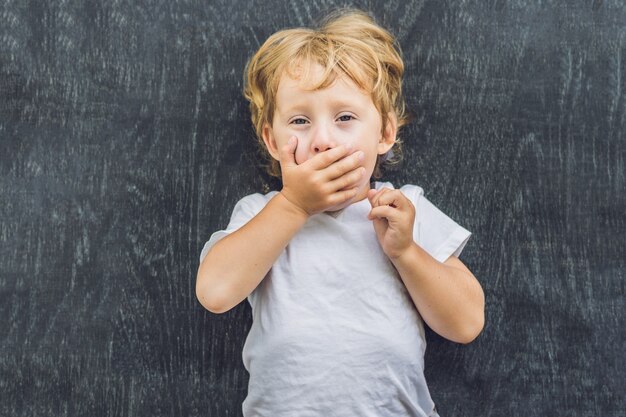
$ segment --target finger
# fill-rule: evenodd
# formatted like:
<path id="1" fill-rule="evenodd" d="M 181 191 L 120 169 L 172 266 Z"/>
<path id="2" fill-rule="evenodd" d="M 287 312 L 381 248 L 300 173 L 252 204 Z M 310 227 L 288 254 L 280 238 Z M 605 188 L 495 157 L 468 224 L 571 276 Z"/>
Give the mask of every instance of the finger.
<path id="1" fill-rule="evenodd" d="M 353 186 L 362 179 L 366 172 L 366 169 L 363 167 L 358 167 L 336 179 L 329 182 L 329 186 L 332 191 L 343 190 L 349 187 Z"/>
<path id="2" fill-rule="evenodd" d="M 362 165 L 365 155 L 363 151 L 357 151 L 349 154 L 343 158 L 327 167 L 324 172 L 325 178 L 329 181 L 340 177 L 348 172 L 349 172 Z"/>
<path id="3" fill-rule="evenodd" d="M 386 205 L 401 209 L 405 207 L 406 198 L 400 190 L 390 190 L 385 193 L 380 195 L 377 200 L 377 205 Z"/>
<path id="4" fill-rule="evenodd" d="M 355 197 L 358 193 L 358 187 L 354 187 L 346 190 L 341 190 L 333 194 L 329 199 L 332 206 L 340 204 L 350 199 Z"/>
<path id="5" fill-rule="evenodd" d="M 291 136 L 288 141 L 287 144 L 280 148 L 279 157 L 279 161 L 282 166 L 287 167 L 296 166 L 297 164 L 295 158 L 295 153 L 297 146 L 298 140 L 296 136 Z"/>
<path id="6" fill-rule="evenodd" d="M 371 219 L 376 234 L 379 241 L 382 241 L 387 230 L 389 226 L 389 222 L 384 218 L 380 219 L 375 217 Z"/>
<path id="7" fill-rule="evenodd" d="M 370 202 L 371 204 L 372 202 L 374 197 L 378 192 L 378 190 L 374 189 L 370 189 L 368 192 L 367 197 Z"/>
<path id="8" fill-rule="evenodd" d="M 350 144 L 346 145 L 341 145 L 333 148 L 324 152 L 319 153 L 312 158 L 307 161 L 311 166 L 314 170 L 320 170 L 325 168 L 349 154 L 352 150 L 352 146 Z"/>
<path id="9" fill-rule="evenodd" d="M 379 201 L 381 196 L 391 190 L 388 188 L 384 187 L 380 189 L 375 193 L 370 201 L 372 207 L 376 207 L 380 205 Z"/>
<path id="10" fill-rule="evenodd" d="M 368 219 L 371 220 L 384 218 L 389 219 L 397 215 L 399 210 L 395 208 L 388 205 L 381 205 L 372 209 L 368 215 Z"/>

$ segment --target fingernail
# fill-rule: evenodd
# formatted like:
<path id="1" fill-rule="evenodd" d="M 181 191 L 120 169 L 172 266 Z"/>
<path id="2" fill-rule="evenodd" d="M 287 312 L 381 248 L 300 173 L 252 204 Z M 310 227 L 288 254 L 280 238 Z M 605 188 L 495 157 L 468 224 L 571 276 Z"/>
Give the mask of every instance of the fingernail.
<path id="1" fill-rule="evenodd" d="M 357 156 L 360 161 L 364 159 L 364 153 L 363 151 L 359 151 L 357 155 Z"/>

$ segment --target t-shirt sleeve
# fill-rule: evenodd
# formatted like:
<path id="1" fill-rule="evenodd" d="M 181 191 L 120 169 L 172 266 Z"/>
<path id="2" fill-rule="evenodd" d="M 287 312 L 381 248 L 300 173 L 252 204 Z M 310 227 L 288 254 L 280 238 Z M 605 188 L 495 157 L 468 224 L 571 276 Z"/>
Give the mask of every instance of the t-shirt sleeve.
<path id="1" fill-rule="evenodd" d="M 226 229 L 217 231 L 212 234 L 207 242 L 205 243 L 200 255 L 200 264 L 204 260 L 211 247 L 224 237 L 240 228 L 260 212 L 269 200 L 266 195 L 255 193 L 244 197 L 237 202 L 234 208 L 228 225 Z"/>
<path id="2" fill-rule="evenodd" d="M 408 185 L 402 188 L 412 199 L 416 210 L 413 235 L 415 242 L 432 256 L 440 262 L 444 262 L 452 255 L 459 257 L 467 242 L 472 233 L 457 223 L 438 208 L 425 197 L 422 187 Z"/>

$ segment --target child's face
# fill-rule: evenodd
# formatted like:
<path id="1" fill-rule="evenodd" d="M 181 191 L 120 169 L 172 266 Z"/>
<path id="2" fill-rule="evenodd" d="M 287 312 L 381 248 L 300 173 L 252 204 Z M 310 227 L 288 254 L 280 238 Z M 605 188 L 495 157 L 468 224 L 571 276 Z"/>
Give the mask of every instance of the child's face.
<path id="1" fill-rule="evenodd" d="M 334 83 L 322 90 L 310 91 L 303 89 L 295 79 L 283 74 L 278 85 L 275 110 L 272 126 L 266 125 L 263 130 L 263 137 L 271 155 L 278 160 L 278 150 L 285 146 L 289 138 L 294 135 L 299 139 L 295 154 L 296 163 L 301 164 L 319 153 L 343 144 L 351 144 L 354 152 L 361 150 L 366 154 L 362 164 L 366 169 L 366 174 L 363 178 L 360 190 L 354 202 L 365 197 L 369 188 L 369 181 L 378 156 L 388 151 L 395 141 L 396 127 L 395 115 L 390 114 L 388 126 L 381 134 L 382 119 L 370 96 L 362 91 L 347 77 L 338 77 Z M 318 76 L 322 71 L 322 67 L 316 64 L 310 69 Z"/>

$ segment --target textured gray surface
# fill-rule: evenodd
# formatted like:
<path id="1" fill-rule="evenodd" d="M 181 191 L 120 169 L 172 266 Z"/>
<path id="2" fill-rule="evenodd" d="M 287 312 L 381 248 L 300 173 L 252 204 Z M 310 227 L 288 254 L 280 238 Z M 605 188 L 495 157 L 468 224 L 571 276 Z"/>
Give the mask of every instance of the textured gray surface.
<path id="1" fill-rule="evenodd" d="M 247 108 L 240 91 L 245 59 L 269 34 L 282 27 L 306 24 L 337 1 L 235 2 L 221 0 L 204 4 L 198 1 L 0 2 L 0 321 L 0 416 L 239 416 L 249 378 L 241 362 L 241 349 L 250 324 L 250 308 L 245 302 L 222 316 L 204 311 L 195 298 L 194 287 L 200 249 L 212 231 L 225 227 L 236 199 L 272 185 L 258 167 Z M 625 261 L 626 7 L 623 1 L 472 1 L 353 3 L 367 8 L 398 36 L 407 62 L 406 98 L 417 120 L 405 130 L 405 164 L 384 179 L 421 185 L 429 199 L 474 234 L 461 257 L 482 283 L 487 301 L 485 331 L 467 347 L 450 343 L 429 330 L 425 372 L 441 416 L 622 416 L 626 407 L 624 276 Z"/>

